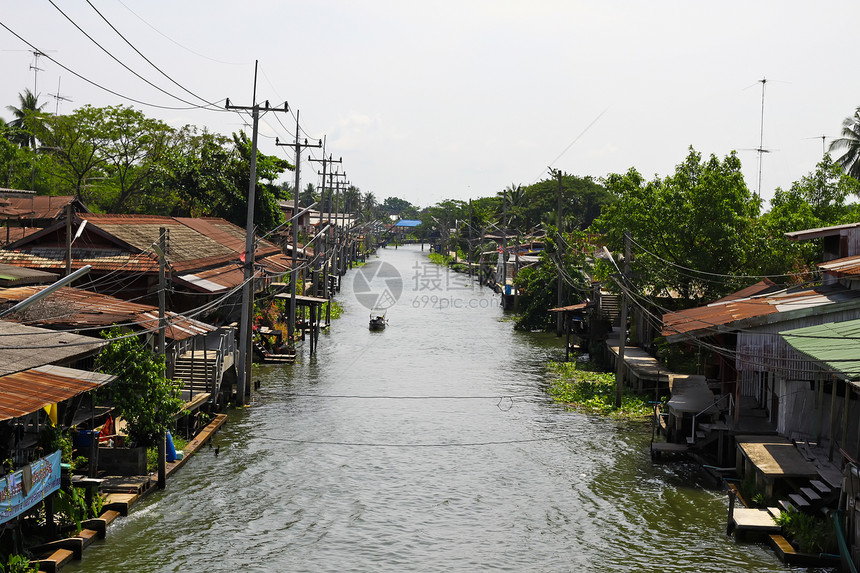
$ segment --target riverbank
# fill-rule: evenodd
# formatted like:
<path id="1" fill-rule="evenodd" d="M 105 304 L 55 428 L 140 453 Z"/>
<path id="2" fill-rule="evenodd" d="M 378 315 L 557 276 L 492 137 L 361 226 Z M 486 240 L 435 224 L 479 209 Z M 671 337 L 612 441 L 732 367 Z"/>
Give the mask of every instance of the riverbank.
<path id="1" fill-rule="evenodd" d="M 36 566 L 40 572 L 52 573 L 58 571 L 71 561 L 82 559 L 84 550 L 95 542 L 106 539 L 108 528 L 116 519 L 127 516 L 130 508 L 146 497 L 159 490 L 158 485 L 158 476 L 152 473 L 144 476 L 107 476 L 103 478 L 78 480 L 72 479 L 73 486 L 97 490 L 101 488 L 114 490 L 110 493 L 98 494 L 102 496 L 102 511 L 98 517 L 81 522 L 81 530 L 73 536 L 28 549 L 36 558 L 30 561 L 31 566 Z M 205 446 L 210 443 L 213 437 L 227 421 L 227 414 L 217 414 L 211 422 L 189 441 L 185 447 L 181 458 L 166 464 L 166 475 L 168 479 Z"/>

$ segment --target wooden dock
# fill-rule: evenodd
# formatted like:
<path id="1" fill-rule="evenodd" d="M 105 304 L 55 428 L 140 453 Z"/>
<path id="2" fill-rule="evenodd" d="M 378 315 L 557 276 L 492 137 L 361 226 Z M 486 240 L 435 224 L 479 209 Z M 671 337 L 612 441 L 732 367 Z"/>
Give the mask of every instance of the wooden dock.
<path id="1" fill-rule="evenodd" d="M 81 560 L 83 550 L 97 539 L 104 539 L 108 525 L 120 516 L 126 516 L 131 506 L 147 495 L 157 490 L 158 475 L 145 476 L 114 476 L 105 478 L 100 487 L 103 494 L 104 503 L 102 513 L 99 517 L 83 521 L 81 532 L 73 537 L 48 543 L 32 549 L 33 554 L 41 557 L 30 562 L 38 567 L 39 571 L 50 572 L 58 571 L 71 560 Z M 227 421 L 227 414 L 218 414 L 208 425 L 191 440 L 183 451 L 183 458 L 166 464 L 166 472 L 168 477 L 182 466 L 202 447 L 206 445 Z"/>

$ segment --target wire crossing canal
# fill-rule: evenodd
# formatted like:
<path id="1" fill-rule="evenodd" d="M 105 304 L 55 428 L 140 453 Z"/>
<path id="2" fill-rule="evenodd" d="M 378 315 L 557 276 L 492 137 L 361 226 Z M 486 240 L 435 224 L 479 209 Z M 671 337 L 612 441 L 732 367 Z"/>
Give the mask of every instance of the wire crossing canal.
<path id="1" fill-rule="evenodd" d="M 649 427 L 567 412 L 545 393 L 545 362 L 564 355 L 556 336 L 517 333 L 499 308 L 498 294 L 466 283 L 466 277 L 431 264 L 417 246 L 383 249 L 365 266 L 346 274 L 339 298 L 347 310 L 321 338 L 316 357 L 300 354 L 297 364 L 255 367 L 253 379 L 262 383 L 249 408 L 230 411 L 228 424 L 215 439 L 221 455 L 197 454 L 169 483 L 166 491 L 152 496 L 112 526 L 108 539 L 89 548 L 80 562 L 67 566 L 66 571 L 106 572 L 111 571 L 479 571 L 787 571 L 767 547 L 737 544 L 725 535 L 727 496 L 699 485 L 696 466 L 680 463 L 653 465 L 649 453 Z M 396 284 L 391 269 L 400 276 L 402 290 L 386 311 L 387 329 L 377 332 L 368 331 L 367 293 Z M 466 302 L 461 305 L 415 305 L 424 295 Z M 353 277 L 364 269 L 360 286 L 360 299 L 353 293 Z M 386 273 L 374 273 L 373 265 L 390 265 Z"/>

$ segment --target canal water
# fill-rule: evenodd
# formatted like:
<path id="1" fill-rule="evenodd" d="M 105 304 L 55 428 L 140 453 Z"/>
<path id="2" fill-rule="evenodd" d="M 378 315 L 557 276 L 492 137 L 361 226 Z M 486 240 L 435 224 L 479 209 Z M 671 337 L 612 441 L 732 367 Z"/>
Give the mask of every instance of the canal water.
<path id="1" fill-rule="evenodd" d="M 694 464 L 677 462 L 654 465 L 649 457 L 649 427 L 570 412 L 547 397 L 545 363 L 564 354 L 555 336 L 518 333 L 499 307 L 499 296 L 427 261 L 426 252 L 412 246 L 384 249 L 366 265 L 345 275 L 339 299 L 347 310 L 320 339 L 317 357 L 302 356 L 296 365 L 255 367 L 253 377 L 261 383 L 249 407 L 233 412 L 211 448 L 202 450 L 168 482 L 167 490 L 151 496 L 110 527 L 107 540 L 91 546 L 69 571 L 104 572 L 149 571 L 542 571 L 671 571 L 676 572 L 787 571 L 766 546 L 736 543 L 724 535 L 728 500 L 723 492 L 707 489 Z M 385 306 L 389 326 L 382 332 L 368 331 L 369 306 Z"/>

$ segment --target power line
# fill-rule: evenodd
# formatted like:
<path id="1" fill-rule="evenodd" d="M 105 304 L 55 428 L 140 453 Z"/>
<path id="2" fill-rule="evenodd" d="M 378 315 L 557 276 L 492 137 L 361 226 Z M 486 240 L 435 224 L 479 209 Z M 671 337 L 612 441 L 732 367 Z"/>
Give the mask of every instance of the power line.
<path id="1" fill-rule="evenodd" d="M 228 62 L 219 60 L 203 55 L 179 43 L 156 28 L 126 5 L 122 0 L 117 0 L 118 3 L 151 29 L 166 39 L 183 49 L 199 57 L 218 63 L 228 65 L 241 66 L 250 65 L 250 62 Z"/>
<path id="2" fill-rule="evenodd" d="M 167 74 L 145 56 L 121 33 L 117 29 L 92 3 L 90 0 L 86 0 L 89 5 L 108 25 L 118 36 L 149 64 L 175 85 L 189 94 L 197 98 L 211 106 L 218 108 L 218 112 L 223 110 L 215 103 L 209 101 L 184 87 Z M 49 0 L 52 4 L 53 4 L 53 0 Z"/>
<path id="3" fill-rule="evenodd" d="M 171 93 L 158 86 L 142 76 L 116 57 L 116 56 L 104 47 L 82 28 L 70 17 L 52 0 L 48 0 L 51 5 L 62 15 L 77 29 L 86 37 L 112 59 L 135 76 L 154 88 L 168 96 L 187 104 L 196 106 L 197 105 Z"/>
<path id="4" fill-rule="evenodd" d="M 168 106 L 147 102 L 128 96 L 122 94 L 104 86 L 88 78 L 64 65 L 49 55 L 41 51 L 34 45 L 17 33 L 0 20 L 0 26 L 21 41 L 29 46 L 34 50 L 38 51 L 52 62 L 81 80 L 99 89 L 123 99 L 145 106 L 160 109 L 170 110 L 211 109 L 204 106 L 195 105 L 190 107 Z"/>

